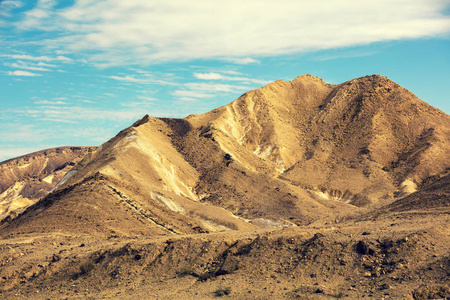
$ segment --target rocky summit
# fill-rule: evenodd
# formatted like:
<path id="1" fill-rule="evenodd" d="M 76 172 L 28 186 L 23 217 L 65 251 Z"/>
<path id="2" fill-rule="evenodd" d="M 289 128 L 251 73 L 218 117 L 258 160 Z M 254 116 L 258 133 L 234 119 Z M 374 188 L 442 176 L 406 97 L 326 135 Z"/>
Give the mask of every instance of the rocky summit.
<path id="1" fill-rule="evenodd" d="M 223 296 L 238 299 L 317 299 L 374 297 L 378 299 L 426 299 L 450 297 L 449 227 L 450 116 L 422 101 L 409 91 L 381 75 L 364 76 L 334 86 L 312 75 L 302 75 L 291 81 L 277 81 L 259 89 L 248 92 L 229 104 L 200 115 L 190 115 L 183 119 L 157 118 L 147 115 L 98 148 L 63 148 L 2 163 L 2 204 L 19 199 L 41 199 L 32 205 L 24 200 L 23 208 L 12 215 L 10 208 L 4 208 L 0 234 L 0 295 L 9 299 L 87 298 L 98 299 L 129 299 L 137 297 L 148 299 L 204 299 Z"/>

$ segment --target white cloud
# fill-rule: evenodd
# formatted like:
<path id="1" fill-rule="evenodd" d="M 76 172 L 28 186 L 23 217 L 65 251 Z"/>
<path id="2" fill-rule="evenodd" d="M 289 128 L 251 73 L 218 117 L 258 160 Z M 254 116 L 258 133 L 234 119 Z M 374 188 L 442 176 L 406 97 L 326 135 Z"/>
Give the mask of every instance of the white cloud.
<path id="1" fill-rule="evenodd" d="M 144 114 L 141 109 L 126 109 L 122 110 L 106 109 L 92 107 L 72 106 L 63 106 L 59 103 L 48 101 L 52 103 L 44 102 L 38 104 L 44 104 L 41 106 L 37 106 L 32 108 L 17 110 L 16 113 L 27 118 L 33 118 L 39 120 L 49 121 L 63 123 L 78 123 L 90 121 L 130 121 L 138 119 Z"/>
<path id="2" fill-rule="evenodd" d="M 50 64 L 42 62 L 38 62 L 36 65 L 36 66 L 47 67 L 51 68 L 53 67 L 57 67 L 56 65 L 52 64 Z"/>
<path id="3" fill-rule="evenodd" d="M 73 60 L 69 58 L 64 56 L 48 57 L 50 56 L 35 56 L 19 54 L 5 54 L 0 56 L 16 59 L 26 60 L 39 61 L 48 62 L 53 61 L 70 62 Z"/>
<path id="4" fill-rule="evenodd" d="M 11 76 L 25 76 L 30 77 L 37 76 L 41 76 L 41 74 L 34 73 L 26 71 L 18 70 L 14 71 L 8 71 L 7 74 Z"/>
<path id="5" fill-rule="evenodd" d="M 237 64 L 247 65 L 248 64 L 256 64 L 260 63 L 260 61 L 249 57 L 244 57 L 246 58 L 233 58 L 227 59 L 228 61 L 233 62 Z"/>
<path id="6" fill-rule="evenodd" d="M 66 102 L 58 100 L 56 101 L 42 100 L 38 100 L 40 101 L 35 101 L 34 104 L 45 105 L 62 105 L 66 104 Z"/>
<path id="7" fill-rule="evenodd" d="M 158 100 L 158 99 L 153 97 L 143 96 L 136 96 L 140 99 L 145 100 L 149 102 L 159 101 Z"/>
<path id="8" fill-rule="evenodd" d="M 37 3 L 33 9 L 25 12 L 25 17 L 23 21 L 18 24 L 18 27 L 22 29 L 41 29 L 45 30 L 46 28 L 42 26 L 42 22 L 49 19 L 55 15 L 53 8 L 56 4 L 56 0 L 38 0 Z"/>
<path id="9" fill-rule="evenodd" d="M 174 90 L 176 91 L 172 92 L 172 95 L 179 97 L 179 99 L 184 100 L 191 100 L 194 98 L 208 98 L 212 97 L 212 95 L 196 91 L 188 90 Z"/>
<path id="10" fill-rule="evenodd" d="M 372 51 L 357 52 L 351 51 L 350 52 L 346 52 L 340 53 L 330 54 L 320 55 L 314 58 L 314 60 L 319 61 L 325 61 L 337 59 L 353 58 L 360 57 L 370 56 L 376 54 L 376 52 Z"/>
<path id="11" fill-rule="evenodd" d="M 2 138 L 2 143 L 8 144 L 12 142 L 22 141 L 33 142 L 38 142 L 44 139 L 48 138 L 49 134 L 48 130 L 40 129 L 33 125 L 8 124 L 4 124 L 4 126 L 0 130 L 0 135 Z"/>
<path id="12" fill-rule="evenodd" d="M 20 1 L 16 0 L 6 0 L 1 2 L 0 3 L 0 17 L 9 17 L 11 16 L 11 12 L 13 9 L 21 7 L 24 4 Z"/>
<path id="13" fill-rule="evenodd" d="M 208 80 L 217 80 L 236 81 L 247 82 L 259 84 L 266 84 L 270 83 L 270 81 L 251 78 L 243 77 L 235 77 L 219 74 L 221 73 L 208 72 L 210 73 L 194 73 L 194 76 L 199 79 Z"/>
<path id="14" fill-rule="evenodd" d="M 138 76 L 130 75 L 126 75 L 124 76 L 108 76 L 108 79 L 109 78 L 126 83 L 148 84 L 171 85 L 175 84 L 164 80 L 156 79 L 151 76 L 148 75 L 139 77 Z"/>
<path id="15" fill-rule="evenodd" d="M 123 102 L 122 101 L 121 106 L 125 107 L 142 108 L 150 108 L 152 103 L 148 101 L 130 101 L 128 102 Z"/>
<path id="16" fill-rule="evenodd" d="M 210 80 L 223 80 L 224 78 L 224 76 L 218 73 L 212 72 L 208 73 L 194 73 L 194 76 L 199 79 Z"/>
<path id="17" fill-rule="evenodd" d="M 224 70 L 226 71 L 222 71 L 222 73 L 232 75 L 243 75 L 241 74 L 243 73 L 232 70 Z"/>
<path id="18" fill-rule="evenodd" d="M 435 36 L 449 32 L 450 20 L 444 12 L 448 4 L 448 0 L 324 0 L 320 1 L 300 0 L 250 0 L 246 1 L 236 0 L 221 1 L 201 0 L 188 1 L 182 0 L 163 1 L 119 0 L 90 0 L 76 1 L 73 6 L 56 12 L 53 8 L 55 1 L 40 0 L 34 9 L 27 12 L 24 20 L 16 23 L 17 27 L 25 30 L 38 28 L 58 32 L 58 37 L 44 41 L 45 46 L 66 53 L 85 53 L 89 60 L 101 66 L 157 63 L 167 61 L 201 59 L 222 59 L 240 63 L 258 63 L 255 58 L 304 51 L 335 48 L 366 44 L 374 42 Z"/>
<path id="19" fill-rule="evenodd" d="M 188 83 L 184 84 L 184 86 L 191 90 L 201 91 L 214 92 L 238 92 L 247 91 L 252 88 L 248 87 L 250 86 L 238 85 L 221 84 L 209 83 Z"/>
<path id="20" fill-rule="evenodd" d="M 50 69 L 39 66 L 34 65 L 26 64 L 22 62 L 17 62 L 19 63 L 15 63 L 9 64 L 10 67 L 15 68 L 23 69 L 27 70 L 40 71 L 51 71 Z"/>

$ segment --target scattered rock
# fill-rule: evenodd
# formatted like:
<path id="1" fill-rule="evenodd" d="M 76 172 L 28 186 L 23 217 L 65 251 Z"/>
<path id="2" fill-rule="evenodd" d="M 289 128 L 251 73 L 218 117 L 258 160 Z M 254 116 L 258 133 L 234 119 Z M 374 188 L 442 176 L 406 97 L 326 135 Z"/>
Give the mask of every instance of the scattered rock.
<path id="1" fill-rule="evenodd" d="M 323 287 L 318 287 L 315 291 L 315 293 L 324 293 L 324 291 Z"/>
<path id="2" fill-rule="evenodd" d="M 56 262 L 60 260 L 61 258 L 59 255 L 55 254 L 52 256 L 51 262 Z"/>
<path id="3" fill-rule="evenodd" d="M 364 255 L 370 254 L 371 255 L 375 254 L 375 250 L 374 250 L 371 248 L 369 246 L 366 242 L 362 241 L 359 241 L 356 245 L 356 249 L 357 253 Z"/>

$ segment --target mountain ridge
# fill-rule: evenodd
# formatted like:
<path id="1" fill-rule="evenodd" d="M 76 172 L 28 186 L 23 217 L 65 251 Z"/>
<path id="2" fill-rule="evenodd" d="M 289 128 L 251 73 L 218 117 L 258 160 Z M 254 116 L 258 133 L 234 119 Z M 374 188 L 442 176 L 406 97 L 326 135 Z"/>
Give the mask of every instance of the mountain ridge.
<path id="1" fill-rule="evenodd" d="M 65 170 L 65 174 L 49 194 L 17 216 L 4 219 L 0 226 L 0 295 L 6 299 L 102 298 L 107 299 L 156 298 L 208 299 L 227 293 L 234 299 L 349 298 L 437 299 L 450 297 L 448 247 L 450 236 L 450 117 L 420 100 L 410 92 L 383 76 L 376 75 L 357 78 L 338 85 L 330 85 L 313 76 L 303 74 L 292 81 L 277 81 L 262 88 L 246 93 L 231 103 L 199 115 L 191 115 L 183 119 L 157 118 L 146 115 Z"/>
<path id="2" fill-rule="evenodd" d="M 85 230 L 81 223 L 70 216 L 70 210 L 59 205 L 59 201 L 73 203 L 82 192 L 86 207 L 81 210 L 102 205 L 115 225 L 107 226 L 101 213 L 86 212 L 95 228 L 104 228 L 99 232 L 120 232 L 127 235 L 140 230 L 122 228 L 138 228 L 143 219 L 164 231 L 183 233 L 212 231 L 255 226 L 292 226 L 310 223 L 320 217 L 359 206 L 400 197 L 414 192 L 423 180 L 441 173 L 448 167 L 449 155 L 450 119 L 445 113 L 433 108 L 396 83 L 381 75 L 364 76 L 338 85 L 329 85 L 318 77 L 304 74 L 291 81 L 276 81 L 259 89 L 247 92 L 231 103 L 200 115 L 191 115 L 183 119 L 158 118 L 145 116 L 85 157 L 62 181 L 56 189 L 59 199 L 41 213 L 47 213 L 52 209 L 70 219 L 70 227 Z M 123 214 L 120 203 L 126 203 L 130 210 L 120 220 L 117 216 Z M 72 231 L 58 220 L 53 227 Z M 41 214 L 32 214 L 32 221 L 40 224 Z M 71 186 L 75 186 L 74 190 L 64 194 L 59 192 Z M 147 234 L 161 234 L 160 230 L 152 230 Z M 109 200 L 99 203 L 98 196 Z M 131 224 L 120 226 L 125 219 Z M 203 212 L 199 219 L 197 211 Z M 28 219 L 24 214 L 20 220 Z"/>

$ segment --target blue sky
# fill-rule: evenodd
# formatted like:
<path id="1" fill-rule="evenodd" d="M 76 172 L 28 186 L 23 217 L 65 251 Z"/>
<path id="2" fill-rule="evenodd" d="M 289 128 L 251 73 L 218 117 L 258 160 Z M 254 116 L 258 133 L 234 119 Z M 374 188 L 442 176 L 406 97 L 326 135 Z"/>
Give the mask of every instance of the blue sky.
<path id="1" fill-rule="evenodd" d="M 450 1 L 434 0 L 336 0 L 308 1 L 301 0 L 257 1 L 176 0 L 170 1 L 110 0 L 2 0 L 0 4 L 0 161 L 46 148 L 70 145 L 99 145 L 146 114 L 159 117 L 182 117 L 195 113 L 202 113 L 232 101 L 245 92 L 279 79 L 290 80 L 302 74 L 313 74 L 330 83 L 340 83 L 353 78 L 375 73 L 387 76 L 435 107 L 450 114 Z"/>

